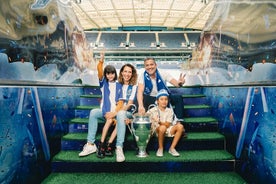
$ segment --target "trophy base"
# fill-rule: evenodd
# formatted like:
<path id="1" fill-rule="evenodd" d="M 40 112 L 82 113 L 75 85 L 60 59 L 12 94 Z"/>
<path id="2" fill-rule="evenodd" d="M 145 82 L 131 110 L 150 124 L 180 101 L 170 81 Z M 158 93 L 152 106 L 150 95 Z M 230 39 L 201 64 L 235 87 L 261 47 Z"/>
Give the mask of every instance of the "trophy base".
<path id="1" fill-rule="evenodd" d="M 148 155 L 146 151 L 138 151 L 138 154 L 136 156 L 140 158 L 147 157 Z"/>

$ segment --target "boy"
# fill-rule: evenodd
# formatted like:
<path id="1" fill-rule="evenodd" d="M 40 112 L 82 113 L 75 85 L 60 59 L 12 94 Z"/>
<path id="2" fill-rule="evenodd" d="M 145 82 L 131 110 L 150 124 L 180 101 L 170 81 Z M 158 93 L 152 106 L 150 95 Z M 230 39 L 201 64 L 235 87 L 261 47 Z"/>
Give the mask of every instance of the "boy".
<path id="1" fill-rule="evenodd" d="M 150 120 L 152 124 L 152 131 L 155 132 L 158 138 L 158 145 L 159 145 L 158 149 L 156 153 L 156 156 L 161 157 L 163 156 L 164 144 L 164 142 L 165 136 L 169 137 L 173 137 L 173 140 L 168 152 L 173 156 L 180 156 L 180 154 L 176 151 L 175 147 L 180 139 L 184 130 L 184 128 L 182 124 L 178 122 L 174 122 L 174 113 L 172 108 L 168 108 L 167 106 L 169 101 L 169 95 L 167 91 L 163 89 L 164 90 L 160 90 L 157 94 L 156 99 L 157 106 L 153 107 L 146 112 L 150 114 Z"/>

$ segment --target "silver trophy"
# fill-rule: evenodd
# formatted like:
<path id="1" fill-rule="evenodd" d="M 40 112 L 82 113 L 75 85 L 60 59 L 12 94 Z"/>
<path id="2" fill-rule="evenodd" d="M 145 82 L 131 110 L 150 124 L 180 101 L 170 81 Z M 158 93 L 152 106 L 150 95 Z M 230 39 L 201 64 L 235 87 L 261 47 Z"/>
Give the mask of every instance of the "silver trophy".
<path id="1" fill-rule="evenodd" d="M 146 151 L 146 148 L 148 143 L 151 136 L 151 125 L 150 118 L 149 114 L 141 115 L 140 115 L 137 113 L 133 115 L 134 118 L 132 123 L 131 124 L 131 129 L 138 147 L 138 154 L 135 156 L 140 157 L 147 157 L 148 155 Z"/>

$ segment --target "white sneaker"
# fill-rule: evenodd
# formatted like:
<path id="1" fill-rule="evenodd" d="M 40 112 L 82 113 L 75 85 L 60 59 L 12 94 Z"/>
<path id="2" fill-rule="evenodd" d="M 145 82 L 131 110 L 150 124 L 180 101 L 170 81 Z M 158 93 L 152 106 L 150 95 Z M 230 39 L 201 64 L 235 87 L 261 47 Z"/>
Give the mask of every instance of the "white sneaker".
<path id="1" fill-rule="evenodd" d="M 158 149 L 156 153 L 156 156 L 159 157 L 163 157 L 163 149 Z"/>
<path id="2" fill-rule="evenodd" d="M 97 150 L 97 148 L 95 144 L 86 143 L 83 148 L 83 149 L 79 154 L 80 157 L 89 155 L 90 154 L 95 153 Z"/>
<path id="3" fill-rule="evenodd" d="M 169 149 L 169 153 L 173 156 L 177 157 L 181 155 L 174 149 Z"/>
<path id="4" fill-rule="evenodd" d="M 121 146 L 117 146 L 116 149 L 115 153 L 116 151 L 116 161 L 119 162 L 124 162 L 125 160 L 125 158 L 122 147 Z"/>

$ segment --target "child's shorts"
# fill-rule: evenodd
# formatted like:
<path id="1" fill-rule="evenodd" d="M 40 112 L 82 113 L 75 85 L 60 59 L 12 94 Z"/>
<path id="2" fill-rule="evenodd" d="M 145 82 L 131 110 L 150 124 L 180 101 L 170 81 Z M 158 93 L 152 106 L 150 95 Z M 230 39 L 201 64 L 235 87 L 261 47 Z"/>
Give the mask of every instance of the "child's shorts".
<path id="1" fill-rule="evenodd" d="M 174 137 L 174 133 L 172 136 L 171 131 L 171 130 L 173 126 L 172 125 L 166 129 L 166 131 L 165 136 L 168 137 Z"/>
<path id="2" fill-rule="evenodd" d="M 166 129 L 165 136 L 168 137 L 175 137 L 173 136 L 175 135 L 170 133 L 173 126 L 172 124 L 171 126 Z M 154 131 L 156 136 L 157 138 L 158 136 L 158 135 L 156 131 Z"/>

